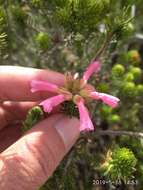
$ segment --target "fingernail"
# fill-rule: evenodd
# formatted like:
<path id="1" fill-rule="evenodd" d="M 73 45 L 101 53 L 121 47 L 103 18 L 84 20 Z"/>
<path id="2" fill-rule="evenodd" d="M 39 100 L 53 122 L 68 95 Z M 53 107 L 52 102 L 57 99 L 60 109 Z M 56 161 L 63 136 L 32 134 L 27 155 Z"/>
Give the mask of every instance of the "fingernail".
<path id="1" fill-rule="evenodd" d="M 66 150 L 69 151 L 70 149 L 75 143 L 78 138 L 80 133 L 79 126 L 79 120 L 76 118 L 71 118 L 65 117 L 63 118 L 57 123 L 55 127 L 57 131 L 61 137 L 64 143 Z"/>

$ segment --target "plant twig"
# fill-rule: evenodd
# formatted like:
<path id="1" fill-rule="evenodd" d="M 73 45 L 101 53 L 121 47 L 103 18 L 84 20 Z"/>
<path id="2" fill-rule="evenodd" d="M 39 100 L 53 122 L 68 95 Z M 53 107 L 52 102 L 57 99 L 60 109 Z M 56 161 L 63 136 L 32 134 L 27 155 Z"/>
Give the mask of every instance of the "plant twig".
<path id="1" fill-rule="evenodd" d="M 104 41 L 102 46 L 101 47 L 97 52 L 94 58 L 93 57 L 93 61 L 97 60 L 102 54 L 106 49 L 108 46 L 113 36 L 113 33 L 109 33 L 111 34 L 107 34 L 107 36 Z"/>
<path id="2" fill-rule="evenodd" d="M 68 168 L 70 165 L 73 159 L 74 154 L 74 152 L 75 154 L 74 149 L 72 149 L 68 156 L 68 159 L 64 168 L 63 177 L 65 177 L 67 173 L 68 169 Z"/>
<path id="3" fill-rule="evenodd" d="M 96 133 L 97 135 L 102 136 L 108 135 L 111 136 L 119 136 L 123 135 L 139 138 L 143 138 L 143 133 L 141 132 L 126 131 L 120 131 L 108 130 L 102 131 L 104 130 L 98 130 Z"/>

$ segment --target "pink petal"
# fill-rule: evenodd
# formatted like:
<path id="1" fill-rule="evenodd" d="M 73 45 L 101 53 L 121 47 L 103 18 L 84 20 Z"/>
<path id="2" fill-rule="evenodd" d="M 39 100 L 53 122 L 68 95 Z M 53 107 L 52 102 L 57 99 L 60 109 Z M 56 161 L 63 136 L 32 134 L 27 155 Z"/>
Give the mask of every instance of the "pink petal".
<path id="1" fill-rule="evenodd" d="M 90 94 L 92 98 L 97 100 L 101 99 L 104 103 L 112 107 L 113 108 L 117 107 L 118 106 L 118 102 L 120 101 L 118 98 L 111 95 L 105 94 L 105 93 L 91 92 L 91 94 Z"/>
<path id="2" fill-rule="evenodd" d="M 101 66 L 100 62 L 98 61 L 94 61 L 90 63 L 83 75 L 83 79 L 86 83 L 87 82 L 91 75 L 95 72 L 96 73 L 100 70 Z"/>
<path id="3" fill-rule="evenodd" d="M 118 106 L 118 102 L 120 101 L 118 98 L 111 95 L 106 94 L 102 93 L 100 93 L 100 97 L 104 103 L 112 107 L 113 108 L 117 107 Z"/>
<path id="4" fill-rule="evenodd" d="M 52 97 L 48 99 L 46 99 L 46 100 L 41 102 L 40 105 L 42 105 L 44 109 L 44 111 L 50 113 L 54 107 L 64 102 L 65 100 L 65 96 L 63 95 L 59 95 Z"/>
<path id="5" fill-rule="evenodd" d="M 85 107 L 83 101 L 81 100 L 75 103 L 77 104 L 79 110 L 80 118 L 80 131 L 86 131 L 84 130 L 89 131 L 94 130 L 94 127 L 90 118 L 89 115 L 87 108 Z"/>
<path id="6" fill-rule="evenodd" d="M 100 93 L 99 93 L 95 91 L 90 93 L 91 98 L 96 99 L 94 100 L 99 100 L 100 98 Z"/>
<path id="7" fill-rule="evenodd" d="M 56 92 L 57 92 L 58 88 L 58 86 L 54 84 L 50 83 L 46 81 L 34 80 L 32 80 L 31 83 L 31 92 L 43 91 Z"/>

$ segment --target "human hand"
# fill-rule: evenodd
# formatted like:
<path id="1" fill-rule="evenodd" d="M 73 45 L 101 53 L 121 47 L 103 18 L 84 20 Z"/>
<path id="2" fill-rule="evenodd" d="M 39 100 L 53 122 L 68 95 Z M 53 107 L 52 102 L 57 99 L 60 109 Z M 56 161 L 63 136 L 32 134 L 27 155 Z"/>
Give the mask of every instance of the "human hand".
<path id="1" fill-rule="evenodd" d="M 60 162 L 64 156 L 70 149 L 77 139 L 79 135 L 79 123 L 78 119 L 74 118 L 71 119 L 61 114 L 56 113 L 46 119 L 42 121 L 37 124 L 23 136 L 21 135 L 22 120 L 25 118 L 27 111 L 41 100 L 47 97 L 52 95 L 51 93 L 39 92 L 32 94 L 30 91 L 30 84 L 31 80 L 35 79 L 40 80 L 46 80 L 50 82 L 54 83 L 58 85 L 62 85 L 64 81 L 64 77 L 60 74 L 55 72 L 28 68 L 7 66 L 1 66 L 0 69 L 0 153 L 1 151 L 0 160 L 0 189 L 5 190 L 34 190 L 41 186 L 53 172 Z"/>

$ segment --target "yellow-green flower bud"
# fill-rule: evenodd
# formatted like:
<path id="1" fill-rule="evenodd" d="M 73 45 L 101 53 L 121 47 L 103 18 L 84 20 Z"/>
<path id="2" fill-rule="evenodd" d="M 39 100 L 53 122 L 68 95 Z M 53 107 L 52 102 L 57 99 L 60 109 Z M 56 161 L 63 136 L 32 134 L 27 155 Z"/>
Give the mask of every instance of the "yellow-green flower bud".
<path id="1" fill-rule="evenodd" d="M 133 75 L 135 79 L 136 80 L 141 78 L 142 72 L 140 68 L 138 67 L 132 67 L 130 70 L 130 71 Z"/>
<path id="2" fill-rule="evenodd" d="M 119 77 L 120 77 L 124 74 L 125 70 L 124 66 L 120 64 L 117 64 L 113 66 L 112 71 L 112 76 Z"/>
<path id="3" fill-rule="evenodd" d="M 132 63 L 133 64 L 138 65 L 139 64 L 141 60 L 139 52 L 136 50 L 130 50 L 129 52 L 128 50 L 127 57 L 128 62 Z"/>
<path id="4" fill-rule="evenodd" d="M 113 124 L 114 123 L 119 123 L 120 121 L 120 116 L 116 114 L 111 114 L 113 115 L 109 115 L 108 119 L 109 123 Z"/>
<path id="5" fill-rule="evenodd" d="M 140 85 L 137 85 L 136 89 L 137 91 L 137 95 L 142 96 L 143 96 L 143 85 L 142 84 L 138 84 Z"/>
<path id="6" fill-rule="evenodd" d="M 136 92 L 136 90 L 135 83 L 131 82 L 124 82 L 124 83 L 122 87 L 122 91 L 125 96 L 130 96 L 131 97 L 135 96 Z"/>
<path id="7" fill-rule="evenodd" d="M 124 76 L 124 80 L 130 82 L 132 82 L 134 79 L 134 75 L 130 72 L 129 72 Z"/>
<path id="8" fill-rule="evenodd" d="M 133 24 L 132 23 L 128 23 L 124 28 L 123 33 L 124 37 L 126 37 L 130 35 L 134 32 L 135 29 Z"/>

